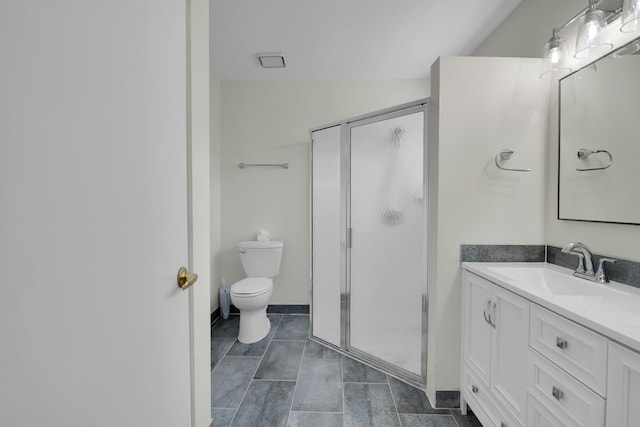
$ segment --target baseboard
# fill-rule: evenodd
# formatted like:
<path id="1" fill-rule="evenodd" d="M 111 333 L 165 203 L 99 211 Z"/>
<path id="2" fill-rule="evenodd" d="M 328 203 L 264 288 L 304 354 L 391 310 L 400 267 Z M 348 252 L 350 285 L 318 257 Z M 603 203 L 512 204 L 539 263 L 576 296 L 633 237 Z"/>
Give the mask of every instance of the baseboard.
<path id="1" fill-rule="evenodd" d="M 436 397 L 435 408 L 460 408 L 460 391 L 436 391 Z"/>
<path id="2" fill-rule="evenodd" d="M 308 315 L 310 311 L 309 304 L 302 304 L 300 305 L 269 305 L 267 308 L 267 314 L 291 314 Z M 210 318 L 211 325 L 212 325 L 221 318 L 221 311 L 219 307 L 211 313 Z M 232 304 L 230 307 L 230 314 L 239 314 L 239 310 Z"/>
<path id="3" fill-rule="evenodd" d="M 210 324 L 212 327 L 214 323 L 221 317 L 219 308 L 217 308 L 211 313 L 210 318 Z"/>
<path id="4" fill-rule="evenodd" d="M 269 305 L 267 308 L 267 313 L 270 314 L 309 314 L 309 304 L 303 304 L 301 305 Z"/>

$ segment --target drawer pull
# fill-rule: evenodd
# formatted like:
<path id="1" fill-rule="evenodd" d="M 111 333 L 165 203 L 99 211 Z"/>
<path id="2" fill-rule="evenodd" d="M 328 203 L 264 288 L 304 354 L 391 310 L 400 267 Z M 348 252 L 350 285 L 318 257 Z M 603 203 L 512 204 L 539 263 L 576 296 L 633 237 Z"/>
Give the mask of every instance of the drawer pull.
<path id="1" fill-rule="evenodd" d="M 485 321 L 487 324 L 491 325 L 491 322 L 489 317 L 488 316 L 488 310 L 490 310 L 491 303 L 491 299 L 487 299 L 484 309 L 483 314 Z"/>
<path id="2" fill-rule="evenodd" d="M 471 388 L 472 392 L 475 394 L 477 394 L 479 390 L 477 386 L 476 385 L 472 385 Z"/>
<path id="3" fill-rule="evenodd" d="M 558 337 L 556 339 L 556 346 L 559 348 L 563 350 L 567 348 L 568 346 L 568 341 L 562 338 Z"/>
<path id="4" fill-rule="evenodd" d="M 554 386 L 552 388 L 552 394 L 554 398 L 559 401 L 560 400 L 562 399 L 564 395 L 563 391 L 558 388 Z"/>
<path id="5" fill-rule="evenodd" d="M 496 302 L 492 302 L 492 303 L 489 314 L 490 325 L 495 329 L 496 328 L 495 317 L 497 303 Z"/>

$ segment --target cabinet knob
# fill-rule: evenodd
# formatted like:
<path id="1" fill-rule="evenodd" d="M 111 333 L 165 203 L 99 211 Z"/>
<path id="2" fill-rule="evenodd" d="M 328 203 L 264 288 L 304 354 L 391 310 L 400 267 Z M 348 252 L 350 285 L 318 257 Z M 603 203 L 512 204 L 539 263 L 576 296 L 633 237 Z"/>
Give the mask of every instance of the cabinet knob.
<path id="1" fill-rule="evenodd" d="M 471 388 L 472 392 L 475 394 L 477 394 L 479 390 L 477 386 L 476 385 L 472 385 Z"/>
<path id="2" fill-rule="evenodd" d="M 562 399 L 564 395 L 563 391 L 558 388 L 554 386 L 552 388 L 552 396 L 557 399 L 555 400 L 560 400 Z"/>
<path id="3" fill-rule="evenodd" d="M 556 339 L 556 346 L 559 348 L 563 350 L 567 348 L 568 346 L 568 341 L 562 338 L 558 337 Z"/>

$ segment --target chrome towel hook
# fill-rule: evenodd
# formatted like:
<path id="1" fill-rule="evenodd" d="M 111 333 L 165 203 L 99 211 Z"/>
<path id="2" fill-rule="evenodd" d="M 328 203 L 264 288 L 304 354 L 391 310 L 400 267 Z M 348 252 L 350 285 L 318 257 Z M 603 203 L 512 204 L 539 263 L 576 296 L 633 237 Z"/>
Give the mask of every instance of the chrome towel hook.
<path id="1" fill-rule="evenodd" d="M 608 168 L 612 165 L 613 161 L 612 155 L 606 150 L 593 150 L 585 148 L 582 148 L 577 151 L 577 157 L 582 160 L 587 159 L 590 155 L 600 153 L 606 153 L 609 158 L 609 162 L 606 166 L 591 168 L 577 168 L 576 171 L 584 171 L 603 170 Z"/>
<path id="2" fill-rule="evenodd" d="M 529 172 L 533 170 L 530 168 L 524 169 L 506 168 L 502 166 L 499 162 L 509 160 L 514 153 L 514 151 L 509 149 L 503 149 L 496 155 L 495 159 L 495 163 L 498 168 L 502 170 L 508 171 L 525 172 Z"/>

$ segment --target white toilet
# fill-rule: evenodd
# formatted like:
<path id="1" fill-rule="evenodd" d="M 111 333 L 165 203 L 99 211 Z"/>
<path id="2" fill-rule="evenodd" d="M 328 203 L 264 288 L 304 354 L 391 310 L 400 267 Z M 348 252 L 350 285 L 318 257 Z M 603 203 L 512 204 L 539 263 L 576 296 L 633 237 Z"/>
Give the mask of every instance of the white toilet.
<path id="1" fill-rule="evenodd" d="M 271 297 L 273 289 L 273 278 L 279 274 L 280 265 L 283 247 L 283 242 L 277 241 L 245 241 L 238 244 L 242 265 L 248 277 L 233 284 L 230 290 L 231 302 L 240 312 L 240 323 L 238 340 L 243 343 L 254 343 L 264 338 L 270 330 L 270 322 L 266 315 L 266 309 Z"/>

